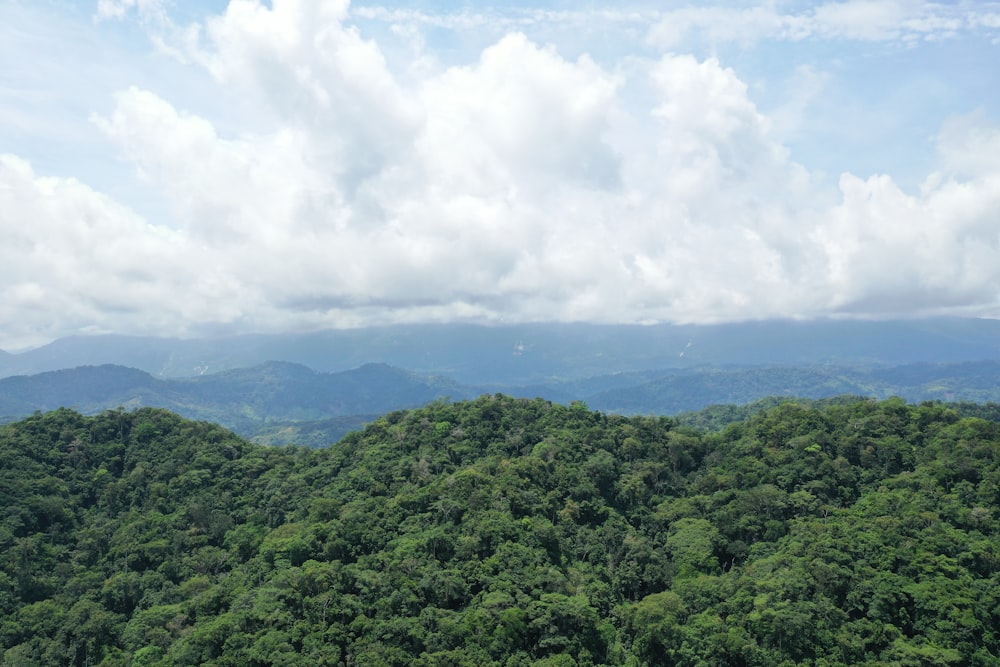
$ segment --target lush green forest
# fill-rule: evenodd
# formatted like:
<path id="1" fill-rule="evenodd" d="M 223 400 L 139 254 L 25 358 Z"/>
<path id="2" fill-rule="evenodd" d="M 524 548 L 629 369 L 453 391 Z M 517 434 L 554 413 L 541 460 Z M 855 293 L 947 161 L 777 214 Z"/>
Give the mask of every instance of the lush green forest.
<path id="1" fill-rule="evenodd" d="M 256 446 L 215 425 L 187 421 L 163 410 L 112 411 L 89 417 L 61 409 L 0 428 L 0 647 L 3 665 L 303 665 L 537 665 L 1000 665 L 1000 425 L 939 404 L 908 405 L 902 401 L 841 400 L 822 405 L 787 402 L 763 408 L 717 430 L 701 430 L 673 419 L 606 415 L 583 406 L 495 396 L 389 414 L 327 449 Z"/>

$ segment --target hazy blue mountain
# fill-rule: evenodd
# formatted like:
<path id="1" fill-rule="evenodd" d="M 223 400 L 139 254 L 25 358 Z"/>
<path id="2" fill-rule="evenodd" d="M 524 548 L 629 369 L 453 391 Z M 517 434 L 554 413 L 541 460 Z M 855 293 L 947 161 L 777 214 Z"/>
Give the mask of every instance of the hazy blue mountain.
<path id="1" fill-rule="evenodd" d="M 270 441 L 276 441 L 280 432 L 279 424 L 288 423 L 327 420 L 326 432 L 340 435 L 370 420 L 370 416 L 400 409 L 421 406 L 439 398 L 459 399 L 479 395 L 476 391 L 442 378 L 423 376 L 379 364 L 370 364 L 343 373 L 320 373 L 298 365 L 281 362 L 273 362 L 250 368 L 185 379 L 158 379 L 143 371 L 112 365 L 94 366 L 0 379 L 0 418 L 9 421 L 34 413 L 68 406 L 87 414 L 118 407 L 129 409 L 147 406 L 166 408 L 188 417 L 217 422 L 251 438 L 266 430 Z M 309 427 L 292 431 L 309 433 Z M 351 418 L 330 423 L 331 418 Z"/>
<path id="2" fill-rule="evenodd" d="M 667 374 L 655 380 L 628 387 L 603 391 L 586 399 L 590 407 L 605 411 L 629 414 L 671 414 L 700 410 L 712 404 L 746 404 L 769 396 L 792 396 L 806 398 L 823 398 L 845 394 L 871 395 L 864 376 L 842 369 L 804 367 L 771 367 L 728 369 L 706 368 L 695 372 L 687 371 Z"/>
<path id="3" fill-rule="evenodd" d="M 595 393 L 585 399 L 589 406 L 603 411 L 630 414 L 669 414 L 701 410 L 710 405 L 729 404 L 744 405 L 766 397 L 828 398 L 845 395 L 885 398 L 899 396 L 911 402 L 934 401 L 971 401 L 979 403 L 1000 401 L 1000 361 L 983 361 L 974 363 L 937 364 L 919 363 L 887 367 L 848 367 L 836 366 L 729 368 L 710 367 L 694 370 L 672 370 L 651 381 Z"/>
<path id="4" fill-rule="evenodd" d="M 111 335 L 91 335 L 62 338 L 38 348 L 0 358 L 0 376 L 31 375 L 49 371 L 110 364 L 139 369 L 155 374 L 157 369 L 166 365 L 174 349 L 187 343 L 181 340 Z M 191 371 L 184 375 L 196 375 L 198 371 Z"/>
<path id="5" fill-rule="evenodd" d="M 854 365 L 957 362 L 1000 358 L 1000 320 L 942 319 L 879 322 L 826 320 L 803 322 L 777 321 L 713 325 L 666 325 L 644 326 L 574 324 L 534 324 L 499 326 L 459 325 L 405 325 L 281 335 L 253 335 L 189 340 L 114 336 L 71 337 L 30 351 L 0 357 L 0 376 L 23 375 L 87 365 L 117 364 L 141 369 L 155 376 L 167 378 L 189 377 L 254 366 L 272 360 L 301 364 L 320 372 L 341 372 L 375 361 L 423 374 L 444 375 L 467 385 L 538 385 L 622 373 L 713 365 Z"/>
<path id="6" fill-rule="evenodd" d="M 8 420 L 28 415 L 37 410 L 45 411 L 60 407 L 71 407 L 87 413 L 91 413 L 118 406 L 133 407 L 148 405 L 175 405 L 177 401 L 170 388 L 170 383 L 161 381 L 140 370 L 116 366 L 86 367 L 49 372 L 31 376 L 14 376 L 0 380 L 0 416 Z"/>
<path id="7" fill-rule="evenodd" d="M 920 386 L 920 399 L 959 400 L 976 400 L 975 396 L 981 394 L 986 395 L 995 393 L 1000 379 L 1000 364 L 996 361 L 980 361 L 946 365 L 922 363 L 893 367 L 868 369 L 874 383 L 915 387 Z"/>
<path id="8" fill-rule="evenodd" d="M 95 366 L 0 379 L 0 417 L 9 420 L 60 407 L 71 407 L 87 414 L 110 408 L 164 407 L 188 417 L 217 422 L 259 442 L 328 445 L 381 413 L 423 405 L 440 398 L 460 399 L 498 392 L 526 398 L 540 397 L 565 404 L 580 399 L 593 409 L 614 413 L 672 415 L 721 404 L 746 405 L 768 397 L 826 398 L 849 395 L 883 398 L 896 395 L 913 402 L 926 400 L 1000 402 L 1000 361 L 972 363 L 935 364 L 919 363 L 888 367 L 800 366 L 718 367 L 679 368 L 605 375 L 577 380 L 523 385 L 468 385 L 443 377 L 416 373 L 382 364 L 367 364 L 349 371 L 325 373 L 287 362 L 273 362 L 189 378 L 156 378 L 143 371 L 117 366 Z"/>
<path id="9" fill-rule="evenodd" d="M 270 362 L 247 369 L 236 369 L 194 378 L 166 381 L 173 387 L 183 388 L 192 401 L 201 405 L 213 405 L 217 409 L 239 410 L 247 417 L 262 421 L 279 420 L 310 420 L 354 414 L 378 414 L 407 407 L 416 407 L 441 397 L 466 398 L 479 394 L 473 390 L 445 378 L 420 375 L 382 364 L 366 364 L 356 369 L 335 373 L 318 372 L 297 364 L 282 362 Z"/>

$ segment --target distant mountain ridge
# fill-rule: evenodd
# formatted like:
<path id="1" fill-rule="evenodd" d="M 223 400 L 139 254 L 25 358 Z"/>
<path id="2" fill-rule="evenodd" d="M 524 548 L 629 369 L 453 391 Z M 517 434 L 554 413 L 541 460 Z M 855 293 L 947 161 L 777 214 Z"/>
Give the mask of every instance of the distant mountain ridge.
<path id="1" fill-rule="evenodd" d="M 43 347 L 15 354 L 0 354 L 0 377 L 35 374 L 68 368 L 114 364 L 140 369 L 161 378 L 192 377 L 274 361 L 296 363 L 321 372 L 342 372 L 373 361 L 423 374 L 442 375 L 467 385 L 527 385 L 657 369 L 730 365 L 895 365 L 919 362 L 937 363 L 1000 359 L 1000 320 L 939 318 L 907 321 L 769 321 L 712 325 L 648 325 L 538 324 L 491 326 L 460 324 L 390 326 L 281 335 L 244 335 L 225 338 L 179 339 L 103 335 L 63 338 Z"/>
<path id="2" fill-rule="evenodd" d="M 612 374 L 576 380 L 524 385 L 467 385 L 446 377 L 421 374 L 381 364 L 368 364 L 339 373 L 323 373 L 289 362 L 269 362 L 253 367 L 181 379 L 155 378 L 144 371 L 113 365 L 94 366 L 0 379 L 0 420 L 10 421 L 38 412 L 66 406 L 90 414 L 113 408 L 162 407 L 190 418 L 217 422 L 249 438 L 270 444 L 297 443 L 323 447 L 386 412 L 422 406 L 438 399 L 460 400 L 498 392 L 525 398 L 540 397 L 563 403 L 582 400 L 591 408 L 611 413 L 673 415 L 721 404 L 746 405 L 767 397 L 826 398 L 845 395 L 885 398 L 896 395 L 915 402 L 926 400 L 1000 402 L 1000 361 L 940 364 L 917 363 L 891 367 L 787 366 L 743 367 L 706 367 Z"/>
<path id="3" fill-rule="evenodd" d="M 864 372 L 832 367 L 770 367 L 765 369 L 757 368 L 710 368 L 695 372 L 688 371 L 663 374 L 652 381 L 600 392 L 589 398 L 588 404 L 610 411 L 632 414 L 648 414 L 655 405 L 670 405 L 670 414 L 700 410 L 707 407 L 706 396 L 715 404 L 746 404 L 769 396 L 782 396 L 808 398 L 825 398 L 840 395 L 882 395 L 889 386 L 874 386 L 867 381 Z"/>
<path id="4" fill-rule="evenodd" d="M 161 407 L 191 418 L 217 422 L 247 436 L 252 436 L 265 426 L 286 422 L 304 422 L 351 417 L 337 422 L 341 430 L 331 434 L 332 441 L 381 413 L 411 407 L 419 407 L 439 398 L 468 398 L 475 392 L 443 378 L 421 376 L 381 364 L 370 364 L 342 373 L 319 373 L 302 366 L 285 362 L 270 362 L 255 367 L 184 379 L 160 379 L 140 370 L 114 365 L 90 366 L 0 379 L 0 419 L 10 421 L 34 413 L 66 406 L 90 414 L 113 408 Z"/>

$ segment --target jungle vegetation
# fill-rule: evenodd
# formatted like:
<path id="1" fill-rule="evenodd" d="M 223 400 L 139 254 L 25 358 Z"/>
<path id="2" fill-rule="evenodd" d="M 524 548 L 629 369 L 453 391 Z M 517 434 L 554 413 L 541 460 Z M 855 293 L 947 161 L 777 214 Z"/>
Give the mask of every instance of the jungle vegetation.
<path id="1" fill-rule="evenodd" d="M 160 409 L 113 410 L 89 417 L 64 408 L 0 427 L 0 661 L 1 665 L 213 666 L 420 665 L 424 666 L 721 665 L 1000 665 L 1000 425 L 941 404 L 847 399 L 820 404 L 780 402 L 717 428 L 697 428 L 666 417 L 626 417 L 542 401 L 496 395 L 387 414 L 328 448 L 257 446 L 211 423 L 189 421 Z"/>

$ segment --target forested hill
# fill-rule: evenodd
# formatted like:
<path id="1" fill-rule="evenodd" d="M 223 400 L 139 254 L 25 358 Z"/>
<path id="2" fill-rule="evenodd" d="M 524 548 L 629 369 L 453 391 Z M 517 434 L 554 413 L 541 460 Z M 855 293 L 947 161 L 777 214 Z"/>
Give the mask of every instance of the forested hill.
<path id="1" fill-rule="evenodd" d="M 786 403 L 710 434 L 680 427 L 670 418 L 627 418 L 536 400 L 488 396 L 473 401 L 392 413 L 327 449 L 257 447 L 210 423 L 189 422 L 163 410 L 113 411 L 90 417 L 62 409 L 0 428 L 0 648 L 3 665 L 302 665 L 658 665 L 1000 665 L 1000 425 L 959 415 L 944 405 L 862 400 L 812 407 Z"/>

